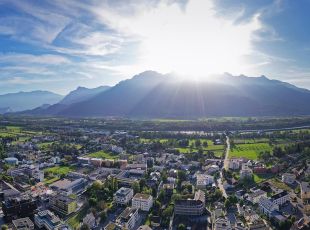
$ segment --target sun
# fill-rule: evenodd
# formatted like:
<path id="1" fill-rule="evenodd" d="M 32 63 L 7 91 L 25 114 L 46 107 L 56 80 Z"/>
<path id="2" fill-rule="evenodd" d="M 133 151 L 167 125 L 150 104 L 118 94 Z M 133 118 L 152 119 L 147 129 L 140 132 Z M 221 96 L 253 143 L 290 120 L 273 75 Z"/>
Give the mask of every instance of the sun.
<path id="1" fill-rule="evenodd" d="M 214 9 L 213 2 L 208 0 L 203 1 L 199 0 L 190 0 L 185 9 L 181 9 L 178 4 L 159 4 L 157 8 L 150 9 L 133 18 L 125 20 L 124 27 L 138 37 L 141 44 L 139 51 L 139 63 L 136 64 L 141 69 L 150 69 L 162 72 L 175 72 L 191 76 L 204 77 L 208 75 L 226 72 L 237 74 L 243 73 L 245 69 L 244 57 L 252 51 L 252 45 L 253 33 L 261 27 L 257 16 L 246 23 L 240 24 L 235 23 L 236 19 L 241 15 L 233 15 L 229 18 L 218 15 Z"/>

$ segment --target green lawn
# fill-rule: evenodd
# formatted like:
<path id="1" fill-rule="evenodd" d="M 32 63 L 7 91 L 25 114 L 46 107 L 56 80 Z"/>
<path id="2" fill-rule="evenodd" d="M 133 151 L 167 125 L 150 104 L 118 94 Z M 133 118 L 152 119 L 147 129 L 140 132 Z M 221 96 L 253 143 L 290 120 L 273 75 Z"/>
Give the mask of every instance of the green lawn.
<path id="1" fill-rule="evenodd" d="M 269 180 L 270 184 L 271 184 L 279 189 L 285 190 L 287 191 L 291 191 L 292 189 L 287 185 L 280 180 L 276 178 L 273 178 Z"/>
<path id="2" fill-rule="evenodd" d="M 260 183 L 266 180 L 271 178 L 273 175 L 271 174 L 254 174 L 254 179 L 255 183 Z"/>
<path id="3" fill-rule="evenodd" d="M 48 149 L 50 146 L 51 145 L 55 142 L 43 142 L 38 144 L 39 149 Z"/>
<path id="4" fill-rule="evenodd" d="M 242 157 L 247 158 L 251 160 L 257 160 L 258 156 L 259 153 L 265 151 L 269 151 L 271 152 L 273 147 L 266 143 L 257 143 L 253 144 L 238 144 L 233 148 L 230 151 L 229 156 L 230 158 L 235 157 Z"/>
<path id="5" fill-rule="evenodd" d="M 95 152 L 87 155 L 87 157 L 99 158 L 104 159 L 117 159 L 118 157 L 118 155 L 115 155 L 111 153 L 101 150 L 102 151 Z"/>
<path id="6" fill-rule="evenodd" d="M 86 216 L 88 209 L 88 207 L 85 207 L 83 208 L 78 212 L 67 220 L 67 222 L 72 228 L 73 229 L 79 229 L 80 225 L 80 224 L 85 216 Z"/>
<path id="7" fill-rule="evenodd" d="M 56 166 L 54 167 L 48 168 L 44 170 L 44 172 L 53 173 L 51 174 L 60 175 L 67 175 L 69 172 L 74 170 L 74 167 L 64 166 Z"/>
<path id="8" fill-rule="evenodd" d="M 59 177 L 48 177 L 50 178 L 45 178 L 44 181 L 45 184 L 48 185 L 53 183 L 60 179 Z"/>

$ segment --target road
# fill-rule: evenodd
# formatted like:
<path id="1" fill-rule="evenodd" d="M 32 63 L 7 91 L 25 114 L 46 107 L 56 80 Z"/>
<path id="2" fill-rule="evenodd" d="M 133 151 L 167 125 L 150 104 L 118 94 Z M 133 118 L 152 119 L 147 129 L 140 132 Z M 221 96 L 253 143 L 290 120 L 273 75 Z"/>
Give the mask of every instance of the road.
<path id="1" fill-rule="evenodd" d="M 226 191 L 223 186 L 223 179 L 224 181 L 223 172 L 222 174 L 223 169 L 228 169 L 229 160 L 228 156 L 229 158 L 230 145 L 230 141 L 228 136 L 226 136 L 226 144 L 227 148 L 226 148 L 224 160 L 223 165 L 220 171 L 220 176 L 218 180 L 217 181 L 218 188 L 221 190 L 224 197 L 227 198 L 227 194 Z"/>

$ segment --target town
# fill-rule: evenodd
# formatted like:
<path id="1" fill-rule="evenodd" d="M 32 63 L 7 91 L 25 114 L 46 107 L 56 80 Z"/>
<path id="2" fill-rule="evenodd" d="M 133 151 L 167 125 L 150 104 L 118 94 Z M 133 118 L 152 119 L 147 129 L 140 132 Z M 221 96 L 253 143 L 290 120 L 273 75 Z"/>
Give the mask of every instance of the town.
<path id="1" fill-rule="evenodd" d="M 310 129 L 305 128 L 245 131 L 221 130 L 205 131 L 173 130 L 146 131 L 139 128 L 126 130 L 125 126 L 137 127 L 134 121 L 119 120 L 111 123 L 102 119 L 52 119 L 8 118 L 3 116 L 0 120 L 0 197 L 1 201 L 0 218 L 1 229 L 27 230 L 32 229 L 102 229 L 106 230 L 121 229 L 135 230 L 164 229 L 208 229 L 212 230 L 247 229 L 251 230 L 278 229 L 310 229 Z M 165 125 L 176 125 L 176 121 L 161 121 Z M 187 126 L 181 120 L 179 126 Z"/>

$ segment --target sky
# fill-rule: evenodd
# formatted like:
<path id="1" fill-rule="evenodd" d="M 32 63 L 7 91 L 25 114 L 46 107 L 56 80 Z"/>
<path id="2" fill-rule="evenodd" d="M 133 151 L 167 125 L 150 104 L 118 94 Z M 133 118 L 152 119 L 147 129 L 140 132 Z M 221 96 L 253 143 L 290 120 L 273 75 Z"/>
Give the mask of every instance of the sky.
<path id="1" fill-rule="evenodd" d="M 241 0 L 100 0 L 41 0 L 0 0 L 0 94 L 12 92 L 38 90 L 47 90 L 62 94 L 65 94 L 79 86 L 92 87 L 103 85 L 112 85 L 146 70 L 153 70 L 163 73 L 176 72 L 188 78 L 196 77 L 202 79 L 214 74 L 227 72 L 236 75 L 242 74 L 253 77 L 264 75 L 269 78 L 285 81 L 310 90 L 310 0 L 261 0 L 257 1 Z"/>

